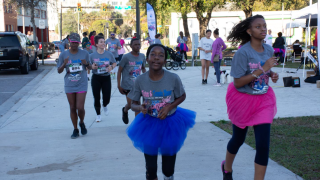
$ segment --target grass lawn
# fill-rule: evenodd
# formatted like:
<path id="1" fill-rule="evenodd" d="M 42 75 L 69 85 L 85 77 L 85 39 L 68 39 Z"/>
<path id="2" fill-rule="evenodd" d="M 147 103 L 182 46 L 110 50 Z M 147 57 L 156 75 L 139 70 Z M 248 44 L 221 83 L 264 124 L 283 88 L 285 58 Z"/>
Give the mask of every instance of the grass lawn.
<path id="1" fill-rule="evenodd" d="M 310 117 L 297 117 L 281 118 L 275 119 L 271 127 L 270 157 L 272 159 L 306 180 L 320 180 L 320 116 L 314 116 Z M 222 120 L 218 122 L 210 122 L 213 124 L 224 130 L 232 135 L 232 125 L 230 121 Z M 248 131 L 247 137 L 245 142 L 252 147 L 255 148 L 255 140 L 253 130 L 251 126 Z"/>

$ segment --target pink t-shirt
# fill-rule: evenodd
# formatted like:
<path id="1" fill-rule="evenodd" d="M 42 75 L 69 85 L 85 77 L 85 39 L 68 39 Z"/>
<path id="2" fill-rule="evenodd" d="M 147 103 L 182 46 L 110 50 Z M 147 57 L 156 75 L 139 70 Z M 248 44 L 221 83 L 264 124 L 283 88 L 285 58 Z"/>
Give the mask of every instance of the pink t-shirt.
<path id="1" fill-rule="evenodd" d="M 123 47 L 123 46 L 125 43 L 126 42 L 122 39 L 120 39 L 120 43 L 122 47 Z"/>

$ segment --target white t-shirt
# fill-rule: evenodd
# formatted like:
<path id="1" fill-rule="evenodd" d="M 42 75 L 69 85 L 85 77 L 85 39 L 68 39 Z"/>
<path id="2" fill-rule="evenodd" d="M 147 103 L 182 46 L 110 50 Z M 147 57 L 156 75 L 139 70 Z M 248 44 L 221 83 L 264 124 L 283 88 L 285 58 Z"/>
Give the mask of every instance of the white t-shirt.
<path id="1" fill-rule="evenodd" d="M 266 44 L 267 44 L 271 46 L 272 46 L 272 35 L 269 35 L 267 34 L 264 40 L 265 40 Z"/>
<path id="2" fill-rule="evenodd" d="M 212 50 L 212 45 L 214 41 L 210 38 L 209 39 L 205 37 L 203 37 L 203 39 L 202 37 L 198 46 L 199 47 L 201 47 L 206 50 Z M 211 60 L 211 56 L 212 52 L 206 53 L 205 52 L 205 51 L 200 50 L 200 59 Z"/>

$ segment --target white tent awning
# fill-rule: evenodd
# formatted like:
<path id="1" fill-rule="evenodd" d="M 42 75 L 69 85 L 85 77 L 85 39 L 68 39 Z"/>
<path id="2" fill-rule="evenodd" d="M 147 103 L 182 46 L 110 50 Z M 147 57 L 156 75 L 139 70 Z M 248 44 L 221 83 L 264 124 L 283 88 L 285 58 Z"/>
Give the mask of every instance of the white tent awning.
<path id="1" fill-rule="evenodd" d="M 295 13 L 292 17 L 292 19 L 305 19 L 309 18 L 310 13 L 312 17 L 313 18 L 317 18 L 318 10 L 317 3 L 316 3 L 309 6 L 308 6 L 300 10 L 295 12 Z"/>
<path id="2" fill-rule="evenodd" d="M 300 21 L 302 20 L 298 21 L 297 20 L 292 22 L 291 21 L 291 26 L 290 23 L 287 23 L 286 26 L 287 29 L 291 27 L 292 28 L 299 28 L 300 27 L 305 28 L 306 26 L 306 21 L 304 20 Z"/>

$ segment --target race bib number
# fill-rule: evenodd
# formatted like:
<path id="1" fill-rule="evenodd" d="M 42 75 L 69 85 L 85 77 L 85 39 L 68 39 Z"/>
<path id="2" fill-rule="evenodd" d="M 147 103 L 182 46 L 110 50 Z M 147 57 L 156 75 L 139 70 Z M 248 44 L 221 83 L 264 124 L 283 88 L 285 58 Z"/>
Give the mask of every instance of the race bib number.
<path id="1" fill-rule="evenodd" d="M 104 74 L 108 72 L 108 71 L 107 67 L 108 69 L 108 65 L 104 67 L 98 67 L 97 72 L 99 74 Z"/>
<path id="2" fill-rule="evenodd" d="M 81 71 L 83 71 L 83 68 L 81 64 L 74 64 L 69 66 L 69 70 L 71 73 L 75 73 Z"/>

